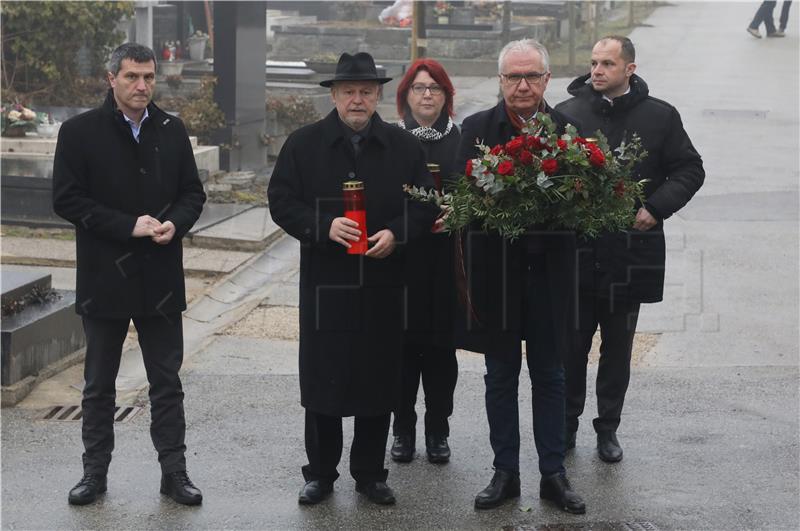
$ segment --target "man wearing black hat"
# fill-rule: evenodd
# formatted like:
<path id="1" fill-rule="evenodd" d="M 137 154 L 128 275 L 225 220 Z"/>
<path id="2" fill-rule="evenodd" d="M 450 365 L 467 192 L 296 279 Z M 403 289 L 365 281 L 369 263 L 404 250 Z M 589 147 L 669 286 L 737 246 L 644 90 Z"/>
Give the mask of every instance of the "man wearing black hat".
<path id="1" fill-rule="evenodd" d="M 403 257 L 395 248 L 431 228 L 437 209 L 407 200 L 402 185 L 433 186 L 421 145 L 412 135 L 383 121 L 374 111 L 387 78 L 378 76 L 372 57 L 366 53 L 341 55 L 334 78 L 319 83 L 330 88 L 335 109 L 321 120 L 291 133 L 281 150 L 267 190 L 272 219 L 301 243 L 299 372 L 302 404 L 305 409 L 305 444 L 309 463 L 301 468 L 306 482 L 299 495 L 299 504 L 318 504 L 332 492 L 343 445 L 342 417 L 355 416 L 349 471 L 356 481 L 356 489 L 377 504 L 393 504 L 396 498 L 386 483 L 388 472 L 383 466 L 390 416 L 399 396 L 404 315 L 403 300 Z M 345 181 L 362 181 L 367 227 L 345 217 L 342 190 Z M 370 247 L 364 255 L 347 253 L 365 229 Z"/>

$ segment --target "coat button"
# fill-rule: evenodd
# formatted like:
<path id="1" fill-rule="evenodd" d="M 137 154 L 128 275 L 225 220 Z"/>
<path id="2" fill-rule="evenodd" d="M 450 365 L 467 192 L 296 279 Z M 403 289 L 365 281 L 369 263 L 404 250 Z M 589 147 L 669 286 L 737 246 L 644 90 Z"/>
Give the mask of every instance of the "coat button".
<path id="1" fill-rule="evenodd" d="M 355 173 L 351 171 L 351 172 L 348 173 L 348 178 L 350 179 L 354 179 L 355 177 Z"/>
<path id="2" fill-rule="evenodd" d="M 139 170 L 140 174 L 144 175 L 145 174 L 147 173 L 146 169 L 142 167 Z"/>
<path id="3" fill-rule="evenodd" d="M 601 267 L 601 263 L 598 261 L 596 261 L 594 265 L 596 267 L 594 268 L 599 270 Z"/>

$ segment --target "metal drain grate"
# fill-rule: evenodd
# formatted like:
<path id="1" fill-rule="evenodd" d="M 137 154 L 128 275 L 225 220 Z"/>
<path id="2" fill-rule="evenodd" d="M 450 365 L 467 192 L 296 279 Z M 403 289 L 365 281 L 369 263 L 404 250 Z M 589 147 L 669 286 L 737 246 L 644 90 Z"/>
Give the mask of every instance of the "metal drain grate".
<path id="1" fill-rule="evenodd" d="M 616 521 L 599 521 L 597 522 L 591 522 L 571 524 L 556 524 L 512 526 L 504 526 L 502 531 L 658 531 L 659 529 L 654 523 L 647 521 L 615 522 Z"/>
<path id="2" fill-rule="evenodd" d="M 81 420 L 83 413 L 81 405 L 59 405 L 53 406 L 41 412 L 36 418 L 37 420 L 58 421 L 76 421 Z M 136 406 L 115 406 L 114 422 L 127 422 L 141 412 L 142 407 Z"/>

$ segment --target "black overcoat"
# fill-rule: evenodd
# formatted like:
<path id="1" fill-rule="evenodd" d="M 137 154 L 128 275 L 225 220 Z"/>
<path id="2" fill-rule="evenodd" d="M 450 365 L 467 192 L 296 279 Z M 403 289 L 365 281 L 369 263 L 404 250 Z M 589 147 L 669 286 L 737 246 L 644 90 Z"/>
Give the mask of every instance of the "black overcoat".
<path id="1" fill-rule="evenodd" d="M 574 313 L 575 271 L 575 234 L 570 231 L 556 231 L 532 230 L 512 243 L 496 233 L 489 233 L 473 226 L 462 235 L 463 256 L 468 292 L 472 309 L 462 304 L 456 316 L 456 345 L 467 350 L 505 357 L 521 356 L 521 341 L 524 337 L 523 307 L 527 278 L 527 252 L 544 252 L 552 307 L 557 355 L 563 357 L 567 352 Z M 502 100 L 496 107 L 467 117 L 462 124 L 462 137 L 456 162 L 457 168 L 464 168 L 467 159 L 479 157 L 480 153 L 475 146 L 478 140 L 489 147 L 506 142 L 517 134 L 508 118 L 505 105 Z M 547 106 L 545 111 L 550 114 L 561 132 L 568 122 L 579 127 L 575 120 Z"/>
<path id="2" fill-rule="evenodd" d="M 634 133 L 638 133 L 648 153 L 647 158 L 636 166 L 634 178 L 650 180 L 645 185 L 645 207 L 659 222 L 647 232 L 634 230 L 605 234 L 596 239 L 580 242 L 579 256 L 580 288 L 583 292 L 606 298 L 636 302 L 657 302 L 662 300 L 665 268 L 665 245 L 663 221 L 684 206 L 703 184 L 705 175 L 701 158 L 685 131 L 678 111 L 668 103 L 650 96 L 647 84 L 635 74 L 631 77 L 629 93 L 614 99 L 613 106 L 591 87 L 588 74 L 575 79 L 567 89 L 574 97 L 558 105 L 556 109 L 579 119 L 587 136 L 600 129 L 608 139 L 609 145 L 614 149 Z"/>
<path id="3" fill-rule="evenodd" d="M 389 413 L 398 401 L 405 307 L 403 294 L 404 270 L 403 243 L 430 229 L 437 213 L 435 207 L 409 200 L 402 188 L 404 184 L 433 186 L 421 145 L 411 134 L 384 122 L 374 114 L 368 135 L 357 159 L 344 135 L 337 113 L 334 109 L 326 118 L 292 133 L 282 147 L 268 186 L 269 206 L 273 219 L 289 234 L 301 241 L 299 369 L 302 405 L 309 410 L 331 416 L 373 416 Z M 328 238 L 332 220 L 343 215 L 342 182 L 353 179 L 364 181 L 368 231 L 371 235 L 386 227 L 393 232 L 399 245 L 393 254 L 382 260 L 347 254 L 344 247 Z"/>
<path id="4" fill-rule="evenodd" d="M 406 267 L 408 311 L 406 342 L 413 345 L 433 345 L 448 349 L 453 348 L 453 313 L 456 300 L 455 289 L 454 248 L 455 239 L 452 234 L 444 233 L 436 234 L 428 233 L 408 245 Z M 439 164 L 444 187 L 447 188 L 449 181 L 458 177 L 454 164 L 460 140 L 460 131 L 454 124 L 449 133 L 438 140 L 421 140 L 427 162 Z M 444 110 L 433 127 L 443 131 L 448 123 L 448 114 Z M 405 126 L 409 129 L 418 127 L 414 121 Z"/>
<path id="5" fill-rule="evenodd" d="M 58 215 L 75 225 L 77 253 L 76 312 L 82 315 L 103 318 L 124 318 L 175 313 L 186 309 L 182 252 L 182 239 L 199 217 L 206 197 L 199 179 L 191 145 L 185 127 L 179 119 L 164 112 L 151 102 L 148 107 L 149 117 L 142 123 L 139 144 L 134 140 L 130 127 L 117 107 L 110 89 L 102 106 L 65 121 L 59 131 L 53 170 L 53 208 Z M 172 220 L 177 232 L 169 244 L 160 245 L 147 238 L 133 238 L 131 234 L 138 217 L 148 214 L 162 221 Z"/>

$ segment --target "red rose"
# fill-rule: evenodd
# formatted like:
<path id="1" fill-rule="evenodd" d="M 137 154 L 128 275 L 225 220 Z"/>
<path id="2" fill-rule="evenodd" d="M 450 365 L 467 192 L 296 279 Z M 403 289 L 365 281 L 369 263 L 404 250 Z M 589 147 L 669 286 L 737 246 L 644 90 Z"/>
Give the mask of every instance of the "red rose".
<path id="1" fill-rule="evenodd" d="M 575 137 L 573 140 L 573 144 L 585 145 L 587 144 L 584 138 L 582 137 Z"/>
<path id="2" fill-rule="evenodd" d="M 522 150 L 519 155 L 519 159 L 520 163 L 526 165 L 530 165 L 533 161 L 533 155 L 527 150 Z"/>
<path id="3" fill-rule="evenodd" d="M 554 159 L 546 159 L 542 161 L 542 169 L 546 175 L 553 175 L 558 169 L 558 162 Z"/>
<path id="4" fill-rule="evenodd" d="M 615 185 L 614 188 L 614 192 L 617 197 L 621 198 L 624 196 L 625 190 L 625 184 L 623 180 L 619 180 Z"/>
<path id="5" fill-rule="evenodd" d="M 580 193 L 583 189 L 583 184 L 581 180 L 582 179 L 575 179 L 574 182 L 574 188 L 575 192 Z"/>
<path id="6" fill-rule="evenodd" d="M 498 155 L 502 153 L 503 151 L 503 146 L 499 144 L 491 148 L 490 153 L 493 155 Z"/>
<path id="7" fill-rule="evenodd" d="M 471 176 L 473 171 L 473 164 L 472 159 L 468 159 L 466 163 L 466 168 L 465 172 L 467 176 Z"/>
<path id="8" fill-rule="evenodd" d="M 529 136 L 527 142 L 527 147 L 535 151 L 539 151 L 546 148 L 546 147 L 542 141 L 544 139 L 533 136 Z"/>
<path id="9" fill-rule="evenodd" d="M 497 168 L 497 172 L 501 175 L 505 175 L 505 176 L 513 174 L 514 169 L 512 161 L 506 160 L 500 163 Z"/>
<path id="10" fill-rule="evenodd" d="M 505 144 L 505 148 L 506 152 L 514 156 L 523 148 L 525 144 L 525 139 L 520 136 L 512 139 Z"/>
<path id="11" fill-rule="evenodd" d="M 591 154 L 589 159 L 591 164 L 598 167 L 603 166 L 605 161 L 605 157 L 603 152 L 598 148 L 591 150 Z"/>
<path id="12" fill-rule="evenodd" d="M 557 140 L 557 145 L 559 149 L 563 150 L 567 150 L 567 145 L 566 141 L 565 141 L 561 139 Z"/>

